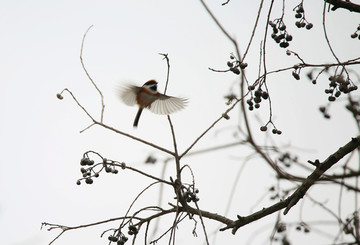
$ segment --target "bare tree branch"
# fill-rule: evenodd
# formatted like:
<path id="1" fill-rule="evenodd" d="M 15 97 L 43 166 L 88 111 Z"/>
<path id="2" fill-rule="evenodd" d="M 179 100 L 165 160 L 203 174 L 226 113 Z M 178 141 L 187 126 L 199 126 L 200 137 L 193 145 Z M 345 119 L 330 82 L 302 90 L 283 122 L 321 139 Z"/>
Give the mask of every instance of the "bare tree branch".
<path id="1" fill-rule="evenodd" d="M 350 2 L 352 1 L 344 0 L 326 0 L 324 1 L 334 6 L 330 9 L 334 11 L 340 8 L 350 10 L 348 11 L 360 13 L 360 5 Z"/>

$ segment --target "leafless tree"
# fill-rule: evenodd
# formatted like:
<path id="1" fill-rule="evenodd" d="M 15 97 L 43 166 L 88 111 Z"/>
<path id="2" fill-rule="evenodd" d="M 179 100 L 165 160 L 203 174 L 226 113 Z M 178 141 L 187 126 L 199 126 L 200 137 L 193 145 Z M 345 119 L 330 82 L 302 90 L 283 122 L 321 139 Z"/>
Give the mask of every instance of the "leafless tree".
<path id="1" fill-rule="evenodd" d="M 292 7 L 292 11 L 285 11 L 285 0 L 278 7 L 274 0 L 260 1 L 258 10 L 251 37 L 246 47 L 241 47 L 202 0 L 199 1 L 220 30 L 233 45 L 234 50 L 229 56 L 229 60 L 224 61 L 224 69 L 208 68 L 214 72 L 234 73 L 238 78 L 239 94 L 231 93 L 224 95 L 228 108 L 214 121 L 209 124 L 183 152 L 178 151 L 176 135 L 170 116 L 167 116 L 172 135 L 173 149 L 167 149 L 132 135 L 109 125 L 104 122 L 105 107 L 103 94 L 86 69 L 82 56 L 85 38 L 89 28 L 84 35 L 81 46 L 80 59 L 84 71 L 88 78 L 100 95 L 101 110 L 99 119 L 90 114 L 71 91 L 66 88 L 57 95 L 58 99 L 63 99 L 64 94 L 68 94 L 89 118 L 92 122 L 85 130 L 97 126 L 149 146 L 168 156 L 167 161 L 175 161 L 176 175 L 168 179 L 151 175 L 120 160 L 109 159 L 102 153 L 90 151 L 84 153 L 80 162 L 82 175 L 77 184 L 93 184 L 96 177 L 106 177 L 105 173 L 116 174 L 120 171 L 132 171 L 154 181 L 139 193 L 122 217 L 114 218 L 77 226 L 60 225 L 45 222 L 41 225 L 49 230 L 61 230 L 50 244 L 54 243 L 58 238 L 66 232 L 112 222 L 118 222 L 112 229 L 106 230 L 100 235 L 107 237 L 109 244 L 126 244 L 129 238 L 134 244 L 140 230 L 144 230 L 145 243 L 155 243 L 162 239 L 174 244 L 178 224 L 187 218 L 194 222 L 194 227 L 200 223 L 206 244 L 210 244 L 209 233 L 205 224 L 205 219 L 210 219 L 221 224 L 220 232 L 228 232 L 234 235 L 242 227 L 270 215 L 276 217 L 270 237 L 270 241 L 291 244 L 287 235 L 287 228 L 291 225 L 282 220 L 280 214 L 288 214 L 295 205 L 299 205 L 301 199 L 307 199 L 327 212 L 330 218 L 334 219 L 339 232 L 333 236 L 333 244 L 360 244 L 359 199 L 359 186 L 360 168 L 359 155 L 360 137 L 356 131 L 346 145 L 339 145 L 339 149 L 333 152 L 325 159 L 313 159 L 303 162 L 297 157 L 300 153 L 275 145 L 270 139 L 268 145 L 262 145 L 254 136 L 254 131 L 263 131 L 264 138 L 281 137 L 282 132 L 274 123 L 270 92 L 268 88 L 271 79 L 279 74 L 291 72 L 293 79 L 298 80 L 303 76 L 315 85 L 320 80 L 328 80 L 328 87 L 322 95 L 328 97 L 328 104 L 319 108 L 319 112 L 327 119 L 331 120 L 329 105 L 340 102 L 359 129 L 360 125 L 360 98 L 356 92 L 359 82 L 359 76 L 354 71 L 360 66 L 360 57 L 343 60 L 339 59 L 333 49 L 327 34 L 326 16 L 340 9 L 346 9 L 352 14 L 360 14 L 360 5 L 346 0 L 323 0 L 323 23 L 313 23 L 305 17 L 306 9 L 303 0 L 299 0 L 297 5 Z M 212 211 L 200 209 L 199 192 L 195 183 L 196 178 L 190 166 L 183 163 L 182 159 L 191 154 L 205 155 L 215 150 L 245 145 L 254 151 L 252 156 L 271 168 L 275 174 L 274 183 L 269 185 L 269 192 L 272 196 L 273 204 L 246 216 L 239 215 L 235 218 L 219 215 Z M 289 48 L 294 37 L 289 32 L 284 20 L 284 15 L 294 15 L 294 24 L 301 31 L 310 31 L 315 24 L 323 25 L 323 36 L 336 63 L 310 63 L 303 59 L 300 52 L 293 51 Z M 206 135 L 216 128 L 220 120 L 230 120 L 229 112 L 237 108 L 240 112 L 243 121 L 237 125 L 236 131 L 240 135 L 237 142 L 218 146 L 200 151 L 192 151 L 194 146 Z M 340 191 L 347 190 L 354 195 L 355 209 L 348 211 L 346 218 L 330 209 L 326 204 L 309 195 L 309 187 L 327 183 L 329 188 L 338 187 Z M 173 195 L 164 197 L 168 202 L 167 208 L 152 205 L 133 211 L 132 206 L 144 192 L 151 192 L 152 185 L 160 185 L 173 190 Z M 296 57 L 298 62 L 292 65 L 274 70 L 268 70 L 267 65 L 268 56 L 266 52 L 269 42 L 277 42 L 280 50 L 286 50 L 286 55 Z M 260 43 L 260 52 L 251 55 L 259 57 L 258 74 L 255 80 L 248 79 L 246 59 L 249 55 L 250 46 Z M 175 214 L 172 224 L 164 233 L 149 241 L 148 233 L 152 229 L 156 229 L 156 225 L 151 226 L 155 221 L 170 214 Z M 268 121 L 259 128 L 253 128 L 250 123 L 255 119 L 251 113 L 259 108 L 261 104 L 268 104 Z M 292 225 L 297 231 L 307 233 L 312 229 L 312 225 L 301 220 Z M 354 33 L 348 34 L 348 38 L 360 39 L 360 24 L 348 23 L 354 26 Z M 294 165 L 302 167 L 306 172 L 296 175 L 289 169 Z M 190 171 L 192 178 L 190 184 L 182 180 L 184 171 Z M 266 26 L 261 39 L 256 41 L 255 34 L 262 25 Z M 166 84 L 169 82 L 170 62 L 168 54 L 161 54 L 166 61 L 168 74 Z M 282 15 L 278 17 L 273 16 L 273 8 L 282 8 Z M 280 181 L 290 183 L 291 188 L 281 188 L 277 185 Z M 223 7 L 231 7 L 231 0 L 222 3 Z M 157 160 L 150 155 L 146 161 L 151 162 Z M 265 23 L 261 22 L 260 15 L 266 15 Z M 333 165 L 342 166 L 333 171 Z M 353 40 L 357 46 L 359 41 Z M 196 235 L 195 227 L 192 235 Z M 342 239 L 345 234 L 347 239 Z M 320 226 L 320 230 L 325 228 Z"/>

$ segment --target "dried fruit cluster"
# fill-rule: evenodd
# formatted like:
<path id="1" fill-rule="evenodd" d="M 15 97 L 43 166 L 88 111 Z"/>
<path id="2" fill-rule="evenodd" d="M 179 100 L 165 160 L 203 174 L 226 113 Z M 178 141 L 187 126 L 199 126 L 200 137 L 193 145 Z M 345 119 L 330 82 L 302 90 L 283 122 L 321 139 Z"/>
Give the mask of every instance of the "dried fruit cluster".
<path id="1" fill-rule="evenodd" d="M 184 193 L 184 197 L 186 201 L 186 202 L 190 203 L 191 201 L 196 202 L 200 201 L 199 200 L 198 196 L 197 195 L 199 192 L 199 190 L 194 188 L 192 184 L 189 188 L 188 187 Z"/>
<path id="2" fill-rule="evenodd" d="M 117 244 L 118 245 L 123 245 L 127 242 L 128 238 L 122 233 L 118 231 L 116 235 L 112 235 L 108 237 L 108 240 L 111 242 L 109 243 L 113 242 L 116 242 Z M 135 234 L 134 232 L 133 234 L 133 230 L 136 230 L 136 234 L 137 232 L 138 232 L 136 227 L 132 225 L 129 225 L 129 234 L 130 232 L 130 227 L 134 227 L 135 228 L 131 228 L 133 235 L 134 234 Z"/>
<path id="3" fill-rule="evenodd" d="M 230 68 L 228 69 L 234 73 L 234 74 L 239 75 L 240 73 L 240 69 L 244 69 L 249 65 L 246 63 L 240 62 L 240 61 L 236 59 L 234 55 L 230 55 L 230 61 L 227 62 L 227 66 Z"/>
<path id="4" fill-rule="evenodd" d="M 307 21 L 305 17 L 305 13 L 303 5 L 303 2 L 300 3 L 300 4 L 296 6 L 293 10 L 295 11 L 295 18 L 300 19 L 296 21 L 295 24 L 298 28 L 304 28 L 304 27 L 308 30 L 312 29 L 313 28 L 313 24 Z"/>
<path id="5" fill-rule="evenodd" d="M 94 160 L 90 160 L 86 154 L 88 153 L 85 153 L 83 158 L 81 159 L 80 164 L 82 167 L 80 168 L 83 178 L 77 180 L 76 185 L 80 185 L 82 180 L 85 180 L 86 185 L 87 184 L 93 184 L 93 180 L 94 176 L 95 178 L 99 177 L 100 172 L 104 170 L 105 170 L 106 173 L 118 174 L 118 169 L 116 169 L 117 164 L 113 161 L 105 158 L 102 159 L 102 162 L 95 164 Z M 125 163 L 120 163 L 120 166 L 123 170 L 126 166 Z M 99 165 L 102 166 L 97 172 L 94 168 Z M 87 168 L 83 166 L 91 166 Z"/>
<path id="6" fill-rule="evenodd" d="M 259 88 L 255 90 L 255 87 L 256 86 L 250 85 L 248 88 L 251 93 L 251 98 L 246 101 L 249 106 L 248 108 L 251 112 L 254 108 L 255 107 L 256 109 L 260 108 L 260 104 L 262 100 L 267 100 L 269 96 L 267 91 L 263 91 L 260 85 Z M 254 93 L 252 92 L 254 89 L 255 91 Z"/>
<path id="7" fill-rule="evenodd" d="M 346 78 L 345 79 L 343 75 L 335 75 L 329 77 L 329 88 L 325 89 L 325 93 L 329 95 L 328 100 L 331 102 L 335 101 L 337 97 L 339 97 L 342 93 L 346 94 L 351 92 L 355 90 L 357 90 L 358 87 L 352 83 L 350 79 L 348 77 Z"/>
<path id="8" fill-rule="evenodd" d="M 289 46 L 289 42 L 293 39 L 291 35 L 287 32 L 285 23 L 284 23 L 282 19 L 280 18 L 281 19 L 276 19 L 272 21 L 269 21 L 269 24 L 272 28 L 273 29 L 273 33 L 271 35 L 272 39 L 277 43 L 278 43 L 280 47 L 285 48 L 286 48 Z"/>
<path id="9" fill-rule="evenodd" d="M 356 31 L 352 34 L 351 33 L 351 38 L 356 39 L 354 38 L 358 38 L 360 41 L 360 24 L 359 24 Z"/>

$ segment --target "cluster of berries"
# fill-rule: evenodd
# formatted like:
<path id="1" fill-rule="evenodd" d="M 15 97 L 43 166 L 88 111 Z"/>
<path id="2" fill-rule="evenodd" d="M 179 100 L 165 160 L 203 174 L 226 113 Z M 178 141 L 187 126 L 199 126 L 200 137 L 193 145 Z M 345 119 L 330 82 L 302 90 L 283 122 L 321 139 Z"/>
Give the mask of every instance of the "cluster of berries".
<path id="1" fill-rule="evenodd" d="M 328 89 L 325 89 L 325 93 L 328 94 L 329 94 L 328 100 L 331 102 L 335 101 L 337 97 L 338 97 L 342 94 L 341 93 L 347 94 L 353 91 L 358 89 L 359 88 L 355 85 L 353 85 L 349 78 L 345 79 L 343 75 L 335 75 L 329 77 L 329 81 L 330 81 Z"/>
<path id="2" fill-rule="evenodd" d="M 351 38 L 356 39 L 354 38 L 358 38 L 360 41 L 360 24 L 357 28 L 357 29 L 352 35 L 351 33 Z"/>
<path id="3" fill-rule="evenodd" d="M 184 197 L 186 201 L 186 202 L 190 203 L 191 201 L 196 202 L 200 201 L 199 200 L 199 197 L 198 199 L 197 195 L 199 192 L 199 190 L 198 189 L 192 190 L 190 190 L 190 187 L 188 190 L 184 192 Z"/>
<path id="4" fill-rule="evenodd" d="M 274 134 L 278 134 L 278 135 L 282 134 L 282 131 L 277 129 L 275 127 L 272 129 L 272 133 Z M 262 127 L 261 125 L 260 130 L 264 132 L 267 131 L 268 127 L 267 129 L 267 125 L 263 126 Z"/>
<path id="5" fill-rule="evenodd" d="M 130 235 L 136 235 L 138 232 L 138 230 L 135 225 L 129 225 L 128 230 L 129 228 L 128 233 Z"/>
<path id="6" fill-rule="evenodd" d="M 255 86 L 251 85 L 248 87 L 249 91 L 251 91 L 255 90 L 254 94 L 255 97 L 253 97 L 253 93 L 251 93 L 251 98 L 246 101 L 249 106 L 248 108 L 251 112 L 254 108 L 254 106 L 257 110 L 260 106 L 260 104 L 262 100 L 267 100 L 269 96 L 267 91 L 263 91 L 260 86 L 256 91 L 255 88 Z"/>
<path id="7" fill-rule="evenodd" d="M 305 19 L 305 13 L 302 2 L 294 8 L 295 14 L 295 18 L 299 19 L 301 20 L 296 21 L 295 24 L 298 28 L 304 28 L 304 27 L 308 30 L 312 29 L 313 28 L 313 24 L 309 22 Z"/>
<path id="8" fill-rule="evenodd" d="M 240 69 L 244 69 L 249 65 L 246 63 L 240 62 L 240 61 L 236 59 L 234 55 L 230 55 L 230 58 L 231 60 L 227 62 L 227 66 L 230 68 L 228 69 L 234 73 L 234 74 L 239 75 L 240 73 Z"/>
<path id="9" fill-rule="evenodd" d="M 299 231 L 303 231 L 304 233 L 308 233 L 310 232 L 310 228 L 309 227 L 306 223 L 302 222 L 296 226 L 296 230 Z"/>
<path id="10" fill-rule="evenodd" d="M 82 174 L 83 178 L 77 180 L 76 184 L 79 185 L 81 184 L 81 180 L 85 180 L 86 185 L 87 184 L 93 184 L 93 177 L 97 178 L 98 176 L 99 178 L 99 173 L 104 169 L 106 173 L 118 174 L 118 170 L 115 167 L 115 162 L 112 161 L 105 158 L 102 159 L 102 163 L 97 164 L 94 166 L 94 161 L 89 159 L 86 155 L 81 159 L 80 163 L 81 167 L 80 170 Z M 100 164 L 102 164 L 103 167 L 98 171 L 94 171 L 94 167 Z M 125 163 L 121 163 L 120 166 L 124 170 L 126 166 Z M 90 166 L 89 168 L 85 168 L 84 166 Z"/>
<path id="11" fill-rule="evenodd" d="M 110 243 L 112 242 L 116 242 L 117 244 L 118 245 L 124 245 L 128 239 L 127 237 L 122 234 L 119 236 L 109 236 L 108 239 L 110 242 Z M 136 230 L 136 227 L 135 228 Z"/>
<path id="12" fill-rule="evenodd" d="M 298 161 L 298 157 L 296 156 L 291 156 L 290 153 L 286 152 L 284 153 L 282 153 L 278 159 L 280 163 L 281 162 L 286 167 L 290 167 L 292 163 L 296 162 Z"/>
<path id="13" fill-rule="evenodd" d="M 269 21 L 269 25 L 272 27 L 273 31 L 273 32 L 271 35 L 272 39 L 277 43 L 278 43 L 281 48 L 286 48 L 289 46 L 289 42 L 292 41 L 293 37 L 289 34 L 288 33 L 286 29 L 286 26 L 282 19 L 276 19 L 273 21 Z"/>
<path id="14" fill-rule="evenodd" d="M 330 119 L 330 115 L 327 110 L 327 107 L 323 106 L 320 106 L 319 109 L 322 114 L 323 114 L 324 118 L 329 119 Z"/>

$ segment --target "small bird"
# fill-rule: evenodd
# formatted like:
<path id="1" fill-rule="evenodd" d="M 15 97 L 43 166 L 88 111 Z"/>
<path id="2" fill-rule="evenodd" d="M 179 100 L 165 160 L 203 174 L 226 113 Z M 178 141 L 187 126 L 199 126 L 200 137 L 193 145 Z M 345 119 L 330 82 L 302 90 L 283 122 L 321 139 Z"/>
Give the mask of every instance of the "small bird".
<path id="1" fill-rule="evenodd" d="M 158 83 L 154 80 L 149 80 L 141 87 L 133 85 L 127 85 L 120 93 L 120 97 L 125 104 L 131 106 L 138 104 L 139 108 L 134 121 L 133 126 L 137 128 L 139 119 L 144 108 L 148 108 L 152 112 L 156 114 L 168 115 L 184 108 L 187 103 L 187 99 L 169 96 L 162 94 L 157 91 L 157 85 Z"/>

